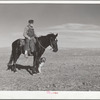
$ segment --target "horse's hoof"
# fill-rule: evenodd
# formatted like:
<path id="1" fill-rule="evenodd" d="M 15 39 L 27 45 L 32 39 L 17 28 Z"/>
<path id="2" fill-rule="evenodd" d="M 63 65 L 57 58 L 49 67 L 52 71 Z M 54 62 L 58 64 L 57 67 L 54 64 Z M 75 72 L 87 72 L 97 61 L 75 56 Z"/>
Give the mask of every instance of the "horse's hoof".
<path id="1" fill-rule="evenodd" d="M 31 73 L 33 74 L 31 75 L 36 74 L 38 73 L 35 71 Z"/>
<path id="2" fill-rule="evenodd" d="M 8 63 L 7 65 L 8 67 L 12 66 L 12 64 Z"/>
<path id="3" fill-rule="evenodd" d="M 33 76 L 33 73 L 30 74 Z"/>
<path id="4" fill-rule="evenodd" d="M 38 74 L 40 72 L 36 72 L 33 74 Z"/>
<path id="5" fill-rule="evenodd" d="M 37 74 L 41 72 L 36 72 Z"/>
<path id="6" fill-rule="evenodd" d="M 13 69 L 14 74 L 16 72 L 18 71 L 15 69 Z"/>
<path id="7" fill-rule="evenodd" d="M 14 73 L 17 72 L 15 69 Z"/>
<path id="8" fill-rule="evenodd" d="M 39 73 L 39 70 L 37 70 L 36 73 Z"/>
<path id="9" fill-rule="evenodd" d="M 6 71 L 10 70 L 10 68 L 7 68 Z"/>
<path id="10" fill-rule="evenodd" d="M 12 65 L 11 64 L 7 64 L 8 68 L 5 70 L 8 70 L 12 69 Z"/>
<path id="11" fill-rule="evenodd" d="M 33 72 L 33 74 L 36 74 L 36 72 Z"/>

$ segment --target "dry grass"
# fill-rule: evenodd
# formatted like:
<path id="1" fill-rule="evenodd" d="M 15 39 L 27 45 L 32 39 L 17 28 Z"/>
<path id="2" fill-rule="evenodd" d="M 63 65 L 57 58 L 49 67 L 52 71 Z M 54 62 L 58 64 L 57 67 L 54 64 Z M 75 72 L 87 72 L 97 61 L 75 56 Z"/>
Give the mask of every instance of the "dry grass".
<path id="1" fill-rule="evenodd" d="M 9 59 L 10 55 L 10 50 L 8 49 L 0 49 L 0 90 L 11 90 L 11 91 L 15 90 L 24 91 L 22 90 L 33 91 L 99 91 L 100 89 L 100 49 L 72 49 L 60 50 L 56 53 L 54 53 L 50 51 L 47 50 L 44 54 L 47 60 L 45 64 L 42 69 L 42 73 L 32 75 L 26 70 L 24 68 L 20 70 L 17 69 L 17 72 L 15 73 L 9 70 L 10 71 L 6 71 L 7 67 L 7 63 Z M 32 57 L 28 57 L 30 58 L 28 60 L 24 58 L 23 54 L 19 59 L 17 63 L 25 66 L 30 65 L 32 65 Z"/>

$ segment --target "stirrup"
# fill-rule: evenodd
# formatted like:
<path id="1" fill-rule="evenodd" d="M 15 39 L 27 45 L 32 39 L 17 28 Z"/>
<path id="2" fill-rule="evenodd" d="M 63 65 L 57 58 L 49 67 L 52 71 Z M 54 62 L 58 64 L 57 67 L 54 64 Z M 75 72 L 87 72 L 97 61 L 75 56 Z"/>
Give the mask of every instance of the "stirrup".
<path id="1" fill-rule="evenodd" d="M 28 55 L 26 54 L 24 54 L 25 58 L 28 58 Z"/>
<path id="2" fill-rule="evenodd" d="M 29 50 L 28 55 L 28 56 L 32 56 L 32 54 Z"/>

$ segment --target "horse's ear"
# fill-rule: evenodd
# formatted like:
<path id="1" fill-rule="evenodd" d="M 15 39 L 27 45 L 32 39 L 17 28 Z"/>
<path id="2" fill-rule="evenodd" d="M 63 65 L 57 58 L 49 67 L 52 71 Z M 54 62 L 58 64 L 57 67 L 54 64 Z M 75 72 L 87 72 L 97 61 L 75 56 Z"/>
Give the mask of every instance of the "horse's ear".
<path id="1" fill-rule="evenodd" d="M 57 37 L 58 36 L 58 32 L 55 36 Z"/>

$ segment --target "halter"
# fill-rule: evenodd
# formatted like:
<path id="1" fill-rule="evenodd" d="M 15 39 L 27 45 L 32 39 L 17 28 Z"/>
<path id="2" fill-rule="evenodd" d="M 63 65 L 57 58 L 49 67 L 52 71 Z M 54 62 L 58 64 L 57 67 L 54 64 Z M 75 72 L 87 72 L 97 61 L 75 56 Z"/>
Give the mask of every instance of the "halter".
<path id="1" fill-rule="evenodd" d="M 38 39 L 37 37 L 37 40 L 40 46 L 44 49 L 45 49 L 45 47 L 41 45 L 41 44 Z M 53 46 L 51 42 L 51 39 L 50 41 L 50 45 L 53 49 Z"/>
<path id="2" fill-rule="evenodd" d="M 51 42 L 51 39 L 50 41 L 50 45 L 53 49 L 53 46 Z M 57 39 L 56 40 L 57 42 Z"/>
<path id="3" fill-rule="evenodd" d="M 53 49 L 53 46 L 51 42 L 51 38 L 50 40 L 50 45 Z"/>

